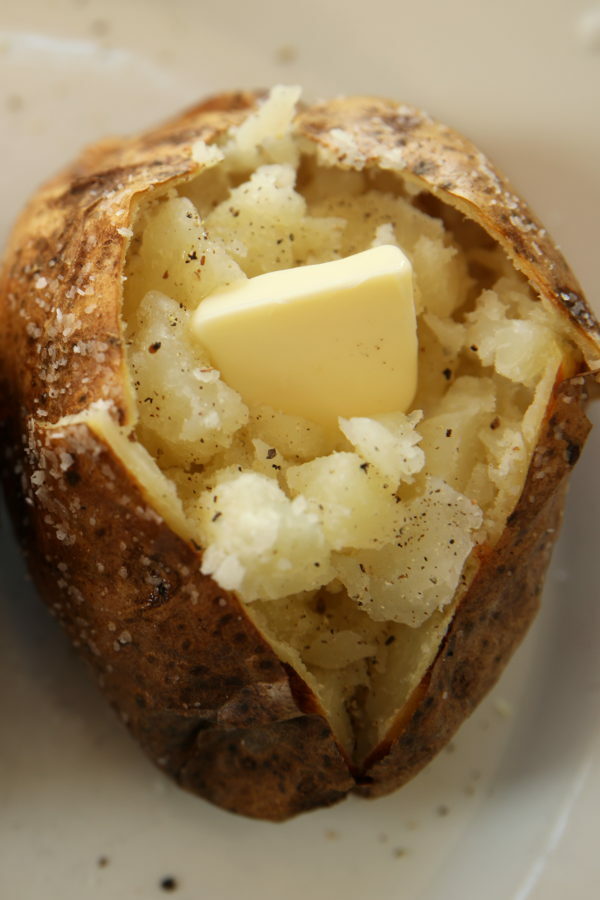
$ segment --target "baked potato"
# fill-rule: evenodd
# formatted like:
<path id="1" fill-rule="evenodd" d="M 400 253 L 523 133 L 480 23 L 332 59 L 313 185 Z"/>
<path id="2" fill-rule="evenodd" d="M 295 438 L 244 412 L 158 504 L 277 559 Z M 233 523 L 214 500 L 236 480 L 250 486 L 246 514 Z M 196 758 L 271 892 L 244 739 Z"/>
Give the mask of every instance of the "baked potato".
<path id="1" fill-rule="evenodd" d="M 534 616 L 562 512 L 566 483 L 590 427 L 583 411 L 600 357 L 599 329 L 576 280 L 549 235 L 490 162 L 466 139 L 412 107 L 378 98 L 345 98 L 298 108 L 298 90 L 278 87 L 270 93 L 221 94 L 141 136 L 98 143 L 36 194 L 15 226 L 0 278 L 3 404 L 3 476 L 16 528 L 40 593 L 94 673 L 102 690 L 148 756 L 182 786 L 233 812 L 276 821 L 339 801 L 352 791 L 371 798 L 394 790 L 411 778 L 439 751 L 494 683 Z M 418 389 L 410 410 L 341 417 L 335 430 L 266 404 L 251 405 L 225 381 L 189 330 L 192 312 L 212 291 L 272 271 L 341 259 L 379 244 L 400 246 L 412 263 L 419 339 Z"/>

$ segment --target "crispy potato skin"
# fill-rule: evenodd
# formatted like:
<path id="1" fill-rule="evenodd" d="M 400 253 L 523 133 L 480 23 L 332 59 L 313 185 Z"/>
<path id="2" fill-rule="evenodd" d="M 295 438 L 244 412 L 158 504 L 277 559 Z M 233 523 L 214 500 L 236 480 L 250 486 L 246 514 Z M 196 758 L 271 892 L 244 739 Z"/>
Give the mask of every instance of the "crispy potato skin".
<path id="1" fill-rule="evenodd" d="M 279 821 L 311 808 L 337 802 L 352 790 L 372 797 L 389 792 L 411 778 L 446 742 L 495 681 L 534 616 L 562 508 L 567 477 L 590 428 L 584 413 L 588 378 L 579 376 L 558 386 L 520 500 L 497 546 L 483 554 L 473 583 L 462 600 L 433 665 L 386 738 L 357 772 L 338 746 L 320 706 L 299 677 L 282 664 L 245 613 L 239 600 L 199 573 L 200 551 L 175 534 L 150 506 L 140 486 L 108 446 L 86 424 L 52 427 L 58 420 L 104 399 L 121 425 L 133 421 L 121 321 L 122 275 L 133 209 L 138 196 L 198 171 L 191 149 L 199 137 L 209 141 L 245 117 L 260 95 L 237 93 L 211 99 L 155 130 L 125 141 L 108 141 L 92 148 L 35 196 L 14 229 L 0 280 L 4 438 L 3 475 L 15 523 L 39 591 L 97 677 L 103 691 L 148 755 L 183 786 L 234 812 Z M 566 326 L 585 351 L 598 356 L 598 327 L 575 279 L 543 228 L 488 161 L 465 139 L 410 107 L 372 98 L 355 98 L 304 109 L 297 122 L 300 135 L 320 147 L 324 159 L 337 164 L 396 168 L 419 180 L 425 188 L 484 227 L 501 245 L 537 291 L 563 313 Z M 356 140 L 360 154 L 349 160 L 337 128 Z"/>
<path id="2" fill-rule="evenodd" d="M 35 449 L 27 458 L 22 480 L 15 478 L 11 460 L 6 475 L 21 542 L 30 550 L 29 561 L 38 589 L 80 653 L 92 667 L 104 693 L 153 760 L 184 786 L 231 810 L 262 818 L 281 819 L 312 806 L 329 804 L 343 797 L 354 784 L 345 760 L 322 716 L 299 708 L 295 683 L 246 615 L 239 601 L 199 572 L 199 553 L 172 532 L 147 504 L 134 480 L 111 450 L 83 424 L 54 430 L 36 428 L 29 438 Z M 45 471 L 45 483 L 31 490 L 31 476 Z M 23 487 L 36 506 L 24 502 Z M 70 461 L 67 470 L 60 469 L 64 459 Z"/>

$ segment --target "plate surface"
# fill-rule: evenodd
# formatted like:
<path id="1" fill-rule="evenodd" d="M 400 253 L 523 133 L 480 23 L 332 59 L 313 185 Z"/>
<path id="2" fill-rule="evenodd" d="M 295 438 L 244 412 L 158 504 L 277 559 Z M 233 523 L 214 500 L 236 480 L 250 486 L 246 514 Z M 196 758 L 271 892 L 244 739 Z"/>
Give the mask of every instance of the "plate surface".
<path id="1" fill-rule="evenodd" d="M 373 896 L 406 900 L 585 900 L 595 897 L 600 878 L 595 797 L 600 796 L 600 675 L 597 540 L 600 434 L 594 432 L 574 479 L 565 526 L 547 584 L 542 614 L 498 686 L 437 760 L 400 793 L 376 802 L 354 801 L 277 826 L 235 818 L 177 790 L 146 762 L 100 697 L 30 587 L 5 520 L 0 533 L 0 896 L 18 900 L 124 900 L 162 897 L 262 900 Z M 51 5 L 29 1 L 0 11 L 0 109 L 2 192 L 0 244 L 30 191 L 86 143 L 106 134 L 137 130 L 215 90 L 280 82 L 303 84 L 309 97 L 346 93 L 379 93 L 416 104 L 467 133 L 503 168 L 554 233 L 593 302 L 600 297 L 598 250 L 600 195 L 600 7 L 566 0 L 506 0 L 502 5 L 465 0 L 405 4 L 394 0 L 371 0 L 367 8 L 354 0 L 275 7 L 270 2 L 202 4 L 183 0 L 55 0 Z"/>

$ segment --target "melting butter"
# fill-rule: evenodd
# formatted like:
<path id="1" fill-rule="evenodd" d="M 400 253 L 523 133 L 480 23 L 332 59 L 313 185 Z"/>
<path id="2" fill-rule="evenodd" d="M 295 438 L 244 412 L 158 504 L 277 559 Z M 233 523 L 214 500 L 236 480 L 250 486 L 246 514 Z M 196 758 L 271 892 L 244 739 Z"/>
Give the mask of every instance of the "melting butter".
<path id="1" fill-rule="evenodd" d="M 191 327 L 195 338 L 202 343 L 226 384 L 235 389 L 249 405 L 265 404 L 289 414 L 298 415 L 331 428 L 336 426 L 338 417 L 369 416 L 408 409 L 416 392 L 418 352 L 411 263 L 399 248 L 385 244 L 339 260 L 267 273 L 217 290 L 202 301 L 193 316 Z"/>

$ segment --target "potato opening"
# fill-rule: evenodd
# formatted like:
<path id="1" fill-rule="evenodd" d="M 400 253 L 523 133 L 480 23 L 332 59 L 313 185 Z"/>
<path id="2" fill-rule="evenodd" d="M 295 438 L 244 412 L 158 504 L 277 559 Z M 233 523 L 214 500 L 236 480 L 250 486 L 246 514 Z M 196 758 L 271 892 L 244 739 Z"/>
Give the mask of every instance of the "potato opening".
<path id="1" fill-rule="evenodd" d="M 484 231 L 401 175 L 373 168 L 353 169 L 351 152 L 344 168 L 325 164 L 312 146 L 295 138 L 293 120 L 298 91 L 279 87 L 243 124 L 209 147 L 198 143 L 195 156 L 205 167 L 192 179 L 144 196 L 139 204 L 127 261 L 124 312 L 130 374 L 137 401 L 136 437 L 156 461 L 171 491 L 176 490 L 190 534 L 203 551 L 202 571 L 241 599 L 249 615 L 283 661 L 293 667 L 317 695 L 340 742 L 358 765 L 383 737 L 430 665 L 455 609 L 477 568 L 478 548 L 495 543 L 519 497 L 551 392 L 568 351 L 553 312 L 534 297 L 527 283 Z M 400 246 L 413 263 L 419 335 L 419 388 L 411 411 L 340 420 L 336 433 L 325 432 L 318 424 L 265 406 L 250 407 L 225 383 L 189 332 L 190 314 L 215 288 L 266 272 L 341 258 L 382 243 Z"/>

